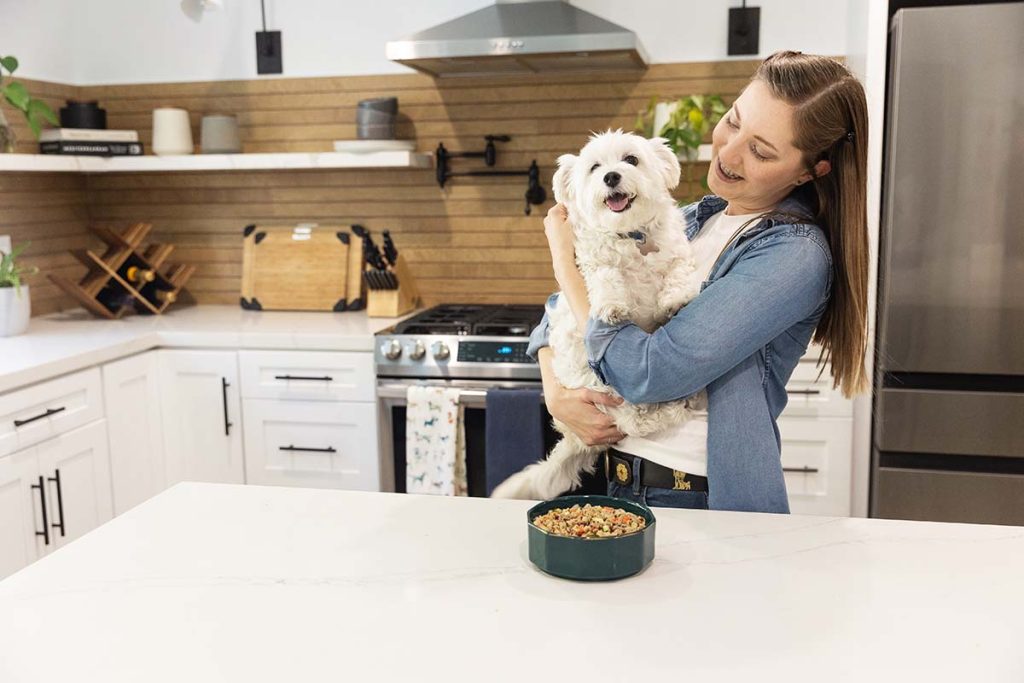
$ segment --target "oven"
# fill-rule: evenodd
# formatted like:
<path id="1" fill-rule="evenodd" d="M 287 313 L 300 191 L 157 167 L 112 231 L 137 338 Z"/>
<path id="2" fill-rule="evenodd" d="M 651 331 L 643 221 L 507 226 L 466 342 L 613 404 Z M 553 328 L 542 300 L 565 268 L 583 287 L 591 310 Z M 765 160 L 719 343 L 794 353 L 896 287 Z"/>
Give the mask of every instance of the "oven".
<path id="1" fill-rule="evenodd" d="M 491 388 L 519 388 L 542 389 L 539 366 L 525 355 L 529 333 L 543 314 L 543 306 L 442 305 L 421 313 L 377 334 L 376 357 L 379 444 L 382 490 L 404 493 L 406 477 L 406 395 L 411 384 L 459 389 L 464 413 L 464 436 L 469 496 L 486 496 L 486 393 Z M 540 412 L 545 454 L 561 437 L 552 427 L 551 418 L 541 398 Z M 606 488 L 603 476 L 585 477 L 581 493 L 604 493 Z"/>

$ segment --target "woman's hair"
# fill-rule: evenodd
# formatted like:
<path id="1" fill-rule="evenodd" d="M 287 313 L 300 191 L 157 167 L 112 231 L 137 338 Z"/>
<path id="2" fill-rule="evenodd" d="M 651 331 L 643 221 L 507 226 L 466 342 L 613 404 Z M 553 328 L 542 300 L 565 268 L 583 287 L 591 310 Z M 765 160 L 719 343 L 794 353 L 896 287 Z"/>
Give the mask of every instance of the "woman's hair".
<path id="1" fill-rule="evenodd" d="M 824 348 L 818 364 L 830 361 L 834 387 L 840 387 L 844 396 L 850 397 L 867 389 L 867 375 L 864 363 L 867 340 L 867 290 L 869 254 L 866 211 L 866 166 L 868 131 L 866 99 L 862 85 L 843 64 L 833 59 L 791 51 L 779 51 L 765 59 L 752 78 L 766 84 L 774 96 L 795 107 L 794 117 L 795 145 L 803 154 L 803 163 L 813 177 L 815 164 L 823 159 L 830 162 L 832 171 L 796 188 L 808 199 L 814 213 L 814 221 L 825 233 L 833 256 L 834 273 L 831 297 L 812 339 Z"/>

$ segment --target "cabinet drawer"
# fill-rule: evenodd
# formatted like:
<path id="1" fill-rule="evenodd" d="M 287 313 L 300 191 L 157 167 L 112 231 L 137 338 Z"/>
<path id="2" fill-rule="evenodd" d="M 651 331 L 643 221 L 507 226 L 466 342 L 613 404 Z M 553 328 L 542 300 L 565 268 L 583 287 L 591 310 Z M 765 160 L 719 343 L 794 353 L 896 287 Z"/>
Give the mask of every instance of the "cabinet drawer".
<path id="1" fill-rule="evenodd" d="M 379 490 L 379 467 L 377 451 L 376 404 L 371 402 L 319 402 L 248 399 L 243 404 L 247 483 L 324 488 Z"/>
<path id="2" fill-rule="evenodd" d="M 355 352 L 239 351 L 242 398 L 261 398 L 318 400 L 375 401 L 375 378 L 372 354 Z"/>
<path id="3" fill-rule="evenodd" d="M 799 514 L 819 514 L 845 516 L 850 515 L 850 482 L 852 458 L 852 418 L 839 418 L 781 417 L 778 422 L 782 444 L 782 464 L 792 512 Z"/>
<path id="4" fill-rule="evenodd" d="M 813 361 L 802 360 L 798 363 L 786 385 L 788 402 L 783 414 L 794 416 L 826 416 L 845 417 L 852 416 L 853 400 L 845 399 L 839 390 L 831 388 L 832 379 L 827 366 L 819 379 L 818 376 L 819 370 Z"/>
<path id="5" fill-rule="evenodd" d="M 100 370 L 96 367 L 44 382 L 0 396 L 0 455 L 4 455 L 41 442 L 102 417 L 103 413 Z"/>

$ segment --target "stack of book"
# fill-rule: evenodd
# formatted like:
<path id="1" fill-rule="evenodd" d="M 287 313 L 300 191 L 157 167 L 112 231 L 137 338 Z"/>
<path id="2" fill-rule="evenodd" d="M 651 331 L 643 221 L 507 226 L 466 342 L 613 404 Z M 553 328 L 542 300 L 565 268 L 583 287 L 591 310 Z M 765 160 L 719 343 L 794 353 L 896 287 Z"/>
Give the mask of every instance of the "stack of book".
<path id="1" fill-rule="evenodd" d="M 40 153 L 47 154 L 101 156 L 135 156 L 143 154 L 143 146 L 139 139 L 138 132 L 133 130 L 121 130 L 70 128 L 57 128 L 42 131 L 40 135 Z"/>

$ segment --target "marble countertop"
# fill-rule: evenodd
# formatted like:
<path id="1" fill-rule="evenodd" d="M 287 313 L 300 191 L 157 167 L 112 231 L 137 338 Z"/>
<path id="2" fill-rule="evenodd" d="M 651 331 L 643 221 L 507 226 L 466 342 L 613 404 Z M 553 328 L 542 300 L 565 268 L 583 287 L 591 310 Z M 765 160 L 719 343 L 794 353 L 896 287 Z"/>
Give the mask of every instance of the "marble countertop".
<path id="1" fill-rule="evenodd" d="M 80 309 L 33 318 L 27 331 L 18 337 L 0 338 L 0 392 L 157 347 L 293 349 L 347 351 L 373 351 L 373 334 L 394 324 L 402 318 L 368 318 L 364 311 L 343 313 L 313 312 L 268 312 L 246 311 L 237 306 L 200 305 L 178 309 L 159 316 L 128 316 L 120 320 L 101 320 Z"/>
<path id="2" fill-rule="evenodd" d="M 701 680 L 760 681 L 1024 681 L 1024 580 L 1024 527 L 690 510 L 657 510 L 657 558 L 644 573 L 614 583 L 578 583 L 545 576 L 527 561 L 525 514 L 531 502 L 190 483 L 177 485 L 0 583 L 0 680 L 9 683 L 44 681 L 120 682 L 443 681 L 567 680 L 598 681 Z"/>

